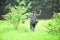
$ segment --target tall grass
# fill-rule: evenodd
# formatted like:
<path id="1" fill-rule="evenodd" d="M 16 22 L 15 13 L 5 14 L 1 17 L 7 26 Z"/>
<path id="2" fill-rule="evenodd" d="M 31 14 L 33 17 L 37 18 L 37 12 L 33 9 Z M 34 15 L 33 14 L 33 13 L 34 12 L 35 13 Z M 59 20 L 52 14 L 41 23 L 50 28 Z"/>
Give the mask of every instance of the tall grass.
<path id="1" fill-rule="evenodd" d="M 58 31 L 58 29 L 60 26 L 59 25 L 59 21 L 56 21 L 59 19 L 52 18 L 54 19 L 46 20 L 39 20 L 39 21 L 36 26 L 35 31 L 31 32 L 33 31 L 30 31 L 30 26 L 29 28 L 30 23 L 29 25 L 29 19 L 26 20 L 24 24 L 20 22 L 18 26 L 19 26 L 19 29 L 17 30 L 14 29 L 15 26 L 14 25 L 9 22 L 11 21 L 0 21 L 0 40 L 60 40 L 60 34 L 55 35 L 56 33 L 60 33 Z M 55 31 L 56 31 L 58 32 L 54 32 Z M 53 35 L 52 36 L 52 34 L 53 34 Z"/>

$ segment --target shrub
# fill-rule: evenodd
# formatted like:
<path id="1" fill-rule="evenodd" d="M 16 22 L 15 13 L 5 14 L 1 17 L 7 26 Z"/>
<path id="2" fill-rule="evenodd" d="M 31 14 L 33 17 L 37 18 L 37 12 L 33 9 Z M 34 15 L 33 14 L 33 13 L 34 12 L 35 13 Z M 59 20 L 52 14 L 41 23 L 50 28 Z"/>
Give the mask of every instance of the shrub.
<path id="1" fill-rule="evenodd" d="M 22 18 L 22 14 L 26 12 L 28 9 L 29 7 L 30 9 L 30 5 L 29 5 L 25 7 L 25 6 L 21 6 L 22 3 L 25 5 L 25 1 L 24 0 L 20 2 L 19 5 L 14 7 L 9 4 L 9 6 L 10 12 L 5 15 L 4 16 L 5 19 L 9 21 L 10 21 L 10 23 L 14 25 L 16 28 L 16 30 L 18 26 L 20 22 L 20 21 Z M 23 15 L 23 17 L 24 17 L 24 16 Z"/>

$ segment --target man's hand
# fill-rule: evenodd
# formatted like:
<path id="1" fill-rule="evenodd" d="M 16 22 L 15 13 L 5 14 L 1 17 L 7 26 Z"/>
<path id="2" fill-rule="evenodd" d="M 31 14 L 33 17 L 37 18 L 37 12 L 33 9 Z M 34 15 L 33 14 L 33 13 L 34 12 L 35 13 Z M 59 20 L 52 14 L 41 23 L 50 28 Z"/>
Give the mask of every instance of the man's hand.
<path id="1" fill-rule="evenodd" d="M 22 19 L 22 23 L 25 23 L 25 19 Z"/>
<path id="2" fill-rule="evenodd" d="M 39 12 L 39 15 L 41 15 L 41 9 Z"/>

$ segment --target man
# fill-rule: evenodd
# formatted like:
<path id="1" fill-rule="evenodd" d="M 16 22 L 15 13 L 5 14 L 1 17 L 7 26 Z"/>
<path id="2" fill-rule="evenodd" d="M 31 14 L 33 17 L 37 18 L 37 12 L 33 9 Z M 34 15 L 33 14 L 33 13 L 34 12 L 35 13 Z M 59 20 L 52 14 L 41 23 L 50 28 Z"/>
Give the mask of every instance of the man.
<path id="1" fill-rule="evenodd" d="M 29 15 L 28 14 L 26 19 L 29 18 L 30 18 L 30 28 L 33 32 L 38 21 L 37 18 L 37 16 L 40 16 L 41 12 L 41 10 L 39 14 L 35 14 L 37 13 L 34 11 Z"/>

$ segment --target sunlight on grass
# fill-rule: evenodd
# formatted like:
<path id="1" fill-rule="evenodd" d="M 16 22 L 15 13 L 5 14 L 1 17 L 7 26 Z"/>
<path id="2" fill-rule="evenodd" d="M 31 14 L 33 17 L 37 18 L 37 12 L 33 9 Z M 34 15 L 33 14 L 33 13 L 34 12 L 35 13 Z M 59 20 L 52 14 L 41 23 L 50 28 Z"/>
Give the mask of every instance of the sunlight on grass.
<path id="1" fill-rule="evenodd" d="M 25 23 L 23 24 L 20 22 L 20 24 L 18 25 L 18 30 L 16 30 L 14 28 L 13 25 L 8 23 L 8 22 L 5 21 L 2 21 L 0 22 L 1 25 L 0 26 L 1 28 L 0 28 L 0 40 L 60 40 L 59 38 L 60 37 L 59 35 L 52 35 L 47 33 L 46 31 L 48 31 L 48 29 L 47 28 L 45 28 L 46 25 L 48 25 L 49 22 L 53 20 L 39 20 L 39 22 L 37 24 L 34 32 L 30 31 L 29 24 L 30 22 L 29 22 L 29 19 L 26 20 Z M 3 30 L 4 29 L 8 30 L 8 32 L 5 31 L 5 30 Z M 2 30 L 5 31 L 3 34 Z M 14 30 L 12 30 L 13 28 Z M 7 26 L 6 25 L 7 25 Z M 2 29 L 2 30 L 1 29 Z M 9 29 L 10 29 L 10 30 Z"/>

